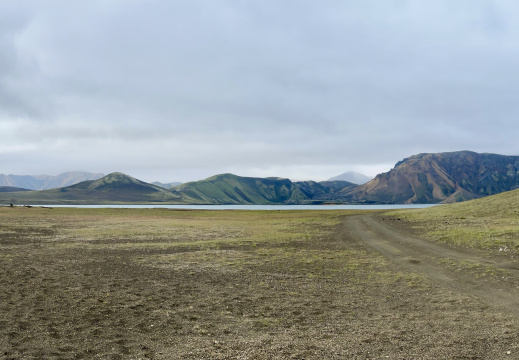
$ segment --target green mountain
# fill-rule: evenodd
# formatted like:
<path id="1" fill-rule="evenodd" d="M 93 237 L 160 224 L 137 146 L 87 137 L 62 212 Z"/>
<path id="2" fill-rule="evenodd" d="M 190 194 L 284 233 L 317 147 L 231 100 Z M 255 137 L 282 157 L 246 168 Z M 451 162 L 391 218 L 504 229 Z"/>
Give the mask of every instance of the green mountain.
<path id="1" fill-rule="evenodd" d="M 221 174 L 199 181 L 186 183 L 173 188 L 173 192 L 182 198 L 187 203 L 233 204 L 256 204 L 260 205 L 275 204 L 319 204 L 324 202 L 339 201 L 336 195 L 338 191 L 346 188 L 350 189 L 358 185 L 345 181 L 331 181 L 319 182 L 309 181 L 293 182 L 288 179 L 280 178 L 264 178 L 242 177 L 231 174 Z"/>
<path id="2" fill-rule="evenodd" d="M 298 187 L 288 179 L 276 178 L 262 178 L 242 177 L 231 174 L 221 174 L 199 181 L 185 183 L 175 187 L 172 190 L 174 194 L 180 197 L 187 203 L 214 204 L 292 204 L 304 202 L 310 200 Z"/>
<path id="3" fill-rule="evenodd" d="M 9 193 L 9 196 L 14 199 L 16 203 L 23 204 L 94 204 L 117 203 L 182 203 L 182 199 L 165 189 L 158 186 L 146 183 L 124 174 L 120 173 L 112 173 L 100 179 L 96 180 L 85 181 L 71 186 L 55 189 L 26 192 L 19 192 Z"/>
<path id="4" fill-rule="evenodd" d="M 519 156 L 511 156 L 483 153 L 483 154 L 467 151 L 456 152 L 420 154 L 409 157 L 397 163 L 393 169 L 386 173 L 377 175 L 376 178 L 365 184 L 352 189 L 344 189 L 340 194 L 345 201 L 357 203 L 453 203 L 483 197 L 519 188 Z"/>

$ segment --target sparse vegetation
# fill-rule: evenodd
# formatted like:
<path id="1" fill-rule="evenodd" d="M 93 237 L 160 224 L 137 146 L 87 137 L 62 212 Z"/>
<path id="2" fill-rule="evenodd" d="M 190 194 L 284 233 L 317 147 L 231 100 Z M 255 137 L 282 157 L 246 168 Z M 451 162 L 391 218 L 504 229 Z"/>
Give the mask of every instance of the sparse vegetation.
<path id="1" fill-rule="evenodd" d="M 509 272 L 505 269 L 495 267 L 495 266 L 479 263 L 480 262 L 462 260 L 464 261 L 459 261 L 449 258 L 443 258 L 440 262 L 446 265 L 452 269 L 456 271 L 464 271 L 468 272 L 473 275 L 477 278 L 491 276 L 498 276 L 502 278 L 505 278 L 509 276 Z"/>
<path id="2" fill-rule="evenodd" d="M 350 211 L 184 211 L 161 209 L 93 209 L 0 207 L 0 282 L 3 290 L 0 296 L 0 359 L 44 358 L 49 359 L 309 359 L 423 358 L 482 357 L 495 358 L 507 351 L 519 351 L 515 346 L 514 323 L 507 314 L 489 310 L 483 303 L 471 297 L 434 287 L 425 277 L 395 266 L 383 256 L 364 247 L 343 226 L 343 218 L 356 214 Z M 467 338 L 474 342 L 466 348 Z"/>
<path id="3" fill-rule="evenodd" d="M 413 223 L 415 228 L 420 229 L 428 238 L 460 246 L 465 246 L 490 250 L 496 253 L 519 253 L 519 190 L 515 190 L 480 199 L 460 203 L 438 206 L 431 208 L 412 211 L 392 211 L 387 214 L 403 218 Z"/>

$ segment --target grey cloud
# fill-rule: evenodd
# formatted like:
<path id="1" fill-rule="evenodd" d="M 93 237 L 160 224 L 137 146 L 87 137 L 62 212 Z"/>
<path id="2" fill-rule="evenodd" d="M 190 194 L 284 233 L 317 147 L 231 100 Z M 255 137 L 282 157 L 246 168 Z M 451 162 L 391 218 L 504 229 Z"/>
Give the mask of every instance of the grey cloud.
<path id="1" fill-rule="evenodd" d="M 163 163 L 198 175 L 210 168 L 259 169 L 294 166 L 353 166 L 393 163 L 412 153 L 466 149 L 510 154 L 518 152 L 512 139 L 519 134 L 515 120 L 519 112 L 516 98 L 519 75 L 515 70 L 519 53 L 519 6 L 515 2 L 441 1 L 260 1 L 102 1 L 76 2 L 53 0 L 23 6 L 15 1 L 3 1 L 0 22 L 0 121 L 24 120 L 12 134 L 14 141 L 37 144 L 49 160 L 69 158 L 61 164 L 73 163 L 71 153 L 86 167 L 102 158 L 106 169 L 125 163 L 126 168 L 157 173 Z M 6 167 L 16 163 L 15 155 L 10 155 Z"/>
<path id="2" fill-rule="evenodd" d="M 17 117 L 36 117 L 44 115 L 42 111 L 45 106 L 45 100 L 38 88 L 38 85 L 34 78 L 36 71 L 35 64 L 28 59 L 24 59 L 18 50 L 17 45 L 17 38 L 26 28 L 30 21 L 30 11 L 22 4 L 18 3 L 8 7 L 6 2 L 0 5 L 0 114 Z"/>

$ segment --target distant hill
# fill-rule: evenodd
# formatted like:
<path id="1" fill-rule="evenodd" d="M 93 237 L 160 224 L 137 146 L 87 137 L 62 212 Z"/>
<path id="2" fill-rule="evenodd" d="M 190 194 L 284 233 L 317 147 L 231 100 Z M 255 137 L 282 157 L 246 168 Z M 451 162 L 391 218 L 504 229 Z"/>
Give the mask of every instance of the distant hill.
<path id="1" fill-rule="evenodd" d="M 456 152 L 420 154 L 409 157 L 397 163 L 393 169 L 386 173 L 378 175 L 371 181 L 354 189 L 342 191 L 342 195 L 345 201 L 367 203 L 450 203 L 473 199 L 495 194 L 519 188 L 519 156 L 511 156 L 483 153 L 483 154 L 467 151 Z"/>
<path id="2" fill-rule="evenodd" d="M 183 183 L 179 182 L 164 183 L 158 182 L 154 182 L 151 184 L 155 185 L 168 189 L 172 188 L 181 184 Z"/>
<path id="3" fill-rule="evenodd" d="M 125 174 L 121 173 L 112 173 L 100 179 L 86 181 L 66 187 L 38 191 L 10 193 L 17 203 L 30 204 L 95 204 L 118 203 L 182 203 L 182 199 L 165 189 L 161 187 L 143 182 Z"/>
<path id="4" fill-rule="evenodd" d="M 346 172 L 336 176 L 329 179 L 329 181 L 334 181 L 339 180 L 346 181 L 350 182 L 354 184 L 362 184 L 366 183 L 372 179 L 373 178 L 360 173 L 352 171 L 348 171 Z"/>
<path id="5" fill-rule="evenodd" d="M 75 171 L 76 172 L 68 172 L 60 174 L 56 176 L 46 175 L 8 175 L 0 174 L 0 186 L 6 186 L 17 187 L 34 190 L 41 190 L 50 189 L 68 186 L 84 181 L 91 180 L 96 180 L 104 176 L 104 174 Z"/>
<path id="6" fill-rule="evenodd" d="M 0 186 L 0 193 L 4 192 L 16 192 L 29 191 L 33 191 L 31 190 L 22 188 L 7 186 Z"/>

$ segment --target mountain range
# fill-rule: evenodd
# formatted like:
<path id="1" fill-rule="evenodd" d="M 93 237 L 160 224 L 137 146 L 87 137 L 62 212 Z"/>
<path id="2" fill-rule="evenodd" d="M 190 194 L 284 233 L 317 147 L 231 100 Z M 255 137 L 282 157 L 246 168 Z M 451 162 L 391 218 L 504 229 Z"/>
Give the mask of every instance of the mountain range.
<path id="1" fill-rule="evenodd" d="M 258 178 L 242 177 L 231 174 L 223 174 L 214 176 L 204 180 L 182 184 L 169 189 L 144 182 L 122 173 L 112 173 L 100 179 L 86 181 L 66 187 L 39 191 L 9 192 L 3 200 L 0 196 L 0 203 L 44 204 L 120 204 L 129 203 L 158 204 L 295 204 L 322 203 L 324 197 L 344 188 L 353 187 L 357 185 L 344 181 L 336 181 L 319 183 L 311 181 L 293 183 L 289 179 L 275 178 Z"/>
<path id="2" fill-rule="evenodd" d="M 46 175 L 8 175 L 0 174 L 0 186 L 18 187 L 19 188 L 33 190 L 41 190 L 64 187 L 88 180 L 96 180 L 104 176 L 104 174 L 78 171 L 68 172 L 60 174 L 56 176 Z"/>
<path id="3" fill-rule="evenodd" d="M 334 203 L 364 204 L 415 203 L 450 203 L 473 199 L 519 188 L 519 157 L 466 151 L 457 152 L 418 154 L 399 161 L 389 172 L 380 174 L 370 181 L 361 185 L 341 180 L 317 182 L 313 181 L 293 181 L 282 178 L 263 178 L 243 177 L 231 174 L 220 174 L 204 180 L 185 183 L 168 188 L 154 184 L 147 183 L 121 173 L 113 173 L 95 180 L 88 180 L 72 185 L 49 190 L 18 192 L 10 192 L 0 197 L 0 203 L 13 202 L 27 204 L 95 204 L 118 203 L 196 204 L 311 204 Z"/>

